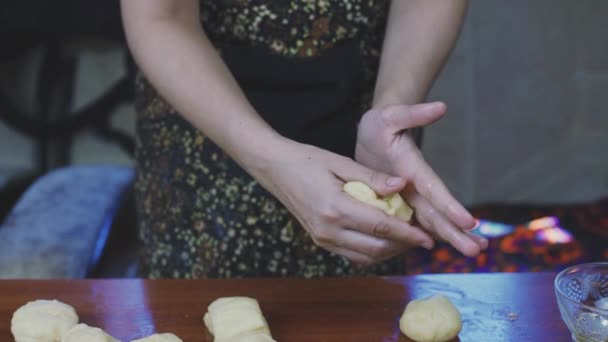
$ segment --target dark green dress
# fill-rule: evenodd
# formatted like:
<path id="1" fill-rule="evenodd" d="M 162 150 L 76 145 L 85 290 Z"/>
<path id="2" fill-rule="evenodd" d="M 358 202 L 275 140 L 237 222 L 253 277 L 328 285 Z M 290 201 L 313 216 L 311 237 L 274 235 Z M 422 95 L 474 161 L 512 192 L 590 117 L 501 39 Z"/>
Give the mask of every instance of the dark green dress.
<path id="1" fill-rule="evenodd" d="M 403 261 L 397 259 L 369 268 L 355 267 L 345 259 L 317 247 L 297 221 L 279 202 L 247 174 L 216 145 L 186 121 L 158 95 L 141 74 L 136 83 L 137 133 L 137 175 L 136 190 L 140 235 L 144 246 L 141 261 L 141 276 L 153 278 L 175 278 L 273 276 L 313 277 L 403 273 Z M 347 156 L 353 156 L 357 121 L 369 105 L 376 75 L 389 1 L 349 0 L 270 1 L 214 0 L 201 2 L 202 25 L 257 111 L 279 132 L 295 140 L 316 145 Z M 340 139 L 335 139 L 335 132 L 340 132 Z"/>

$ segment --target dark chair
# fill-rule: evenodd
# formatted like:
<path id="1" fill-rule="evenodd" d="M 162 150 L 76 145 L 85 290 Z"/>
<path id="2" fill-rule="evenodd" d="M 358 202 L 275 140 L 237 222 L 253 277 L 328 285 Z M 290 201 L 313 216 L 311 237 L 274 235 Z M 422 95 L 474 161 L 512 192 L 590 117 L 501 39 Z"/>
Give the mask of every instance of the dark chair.
<path id="1" fill-rule="evenodd" d="M 79 166 L 55 170 L 37 180 L 24 194 L 0 226 L 0 278 L 79 278 L 90 277 L 98 269 L 114 219 L 124 200 L 129 200 L 127 194 L 133 181 L 134 172 L 130 167 L 107 166 Z M 124 270 L 122 276 L 135 276 L 136 268 Z"/>
<path id="2" fill-rule="evenodd" d="M 0 93 L 0 121 L 32 140 L 37 148 L 35 169 L 8 180 L 0 190 L 0 222 L 6 218 L 0 228 L 0 277 L 61 278 L 100 276 L 119 277 L 133 275 L 133 253 L 123 253 L 119 250 L 136 251 L 134 211 L 130 194 L 133 172 L 130 168 L 105 166 L 97 167 L 67 167 L 71 162 L 70 151 L 73 137 L 85 129 L 92 129 L 98 135 L 116 144 L 129 154 L 133 154 L 134 138 L 110 125 L 111 114 L 117 106 L 132 101 L 132 81 L 135 69 L 129 54 L 125 53 L 126 74 L 100 96 L 82 108 L 75 110 L 71 109 L 78 59 L 78 50 L 73 48 L 75 42 L 95 42 L 124 44 L 118 0 L 102 1 L 60 0 L 55 1 L 35 0 L 9 0 L 0 2 L 0 63 L 17 60 L 32 47 L 42 48 L 42 60 L 36 81 L 33 111 L 27 112 L 19 108 L 7 94 Z"/>
<path id="3" fill-rule="evenodd" d="M 40 0 L 10 0 L 0 2 L 0 63 L 18 59 L 27 51 L 33 47 L 42 47 L 42 60 L 37 79 L 33 113 L 23 111 L 5 94 L 0 93 L 0 121 L 33 140 L 37 148 L 37 171 L 41 173 L 70 164 L 70 151 L 72 138 L 84 129 L 92 128 L 101 136 L 107 138 L 132 155 L 134 144 L 132 137 L 110 125 L 110 117 L 113 110 L 118 106 L 132 101 L 132 83 L 135 67 L 127 52 L 125 56 L 126 74 L 99 97 L 84 107 L 75 111 L 71 109 L 77 69 L 78 51 L 73 48 L 76 42 L 106 42 L 125 44 L 121 22 L 119 4 L 118 0 L 104 1 L 89 1 L 67 0 L 48 1 Z"/>

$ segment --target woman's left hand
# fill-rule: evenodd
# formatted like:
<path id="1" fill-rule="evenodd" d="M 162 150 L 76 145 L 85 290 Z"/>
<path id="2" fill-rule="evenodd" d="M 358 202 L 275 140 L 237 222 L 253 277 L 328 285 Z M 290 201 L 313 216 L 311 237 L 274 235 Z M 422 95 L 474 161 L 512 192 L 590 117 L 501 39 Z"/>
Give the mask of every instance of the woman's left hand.
<path id="1" fill-rule="evenodd" d="M 469 232 L 476 224 L 476 219 L 454 198 L 445 185 L 425 161 L 421 153 L 408 133 L 408 129 L 431 124 L 441 118 L 446 110 L 445 104 L 438 102 L 413 105 L 396 105 L 378 109 L 372 109 L 364 114 L 359 126 L 356 146 L 355 159 L 365 166 L 401 177 L 408 182 L 403 194 L 406 200 L 414 209 L 416 218 L 421 227 L 438 238 L 448 242 L 465 255 L 473 257 L 488 246 L 487 240 Z"/>

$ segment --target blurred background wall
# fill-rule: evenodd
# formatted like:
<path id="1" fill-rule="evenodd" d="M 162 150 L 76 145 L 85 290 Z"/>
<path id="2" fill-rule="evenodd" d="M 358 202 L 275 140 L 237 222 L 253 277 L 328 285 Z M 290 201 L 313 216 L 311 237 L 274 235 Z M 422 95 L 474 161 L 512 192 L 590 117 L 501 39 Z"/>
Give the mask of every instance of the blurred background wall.
<path id="1" fill-rule="evenodd" d="M 489 202 L 523 202 L 564 203 L 592 200 L 608 193 L 608 118 L 605 101 L 608 88 L 608 0 L 511 0 L 472 0 L 466 22 L 457 46 L 429 97 L 447 102 L 450 113 L 442 120 L 425 132 L 424 152 L 432 165 L 458 197 L 470 205 Z M 73 110 L 80 108 L 99 96 L 125 73 L 125 48 L 118 42 L 79 41 L 68 48 L 77 55 L 77 69 L 73 96 L 68 106 Z M 0 91 L 20 109 L 31 113 L 35 111 L 36 79 L 42 63 L 43 49 L 34 45 L 24 54 L 3 58 L 0 64 Z M 13 176 L 36 168 L 37 149 L 31 140 L 0 122 L 0 184 Z M 101 137 L 96 130 L 89 129 L 78 134 L 72 147 L 71 163 L 108 163 L 131 164 L 133 159 L 115 144 Z M 133 108 L 127 104 L 112 110 L 111 125 L 131 133 L 134 129 Z"/>

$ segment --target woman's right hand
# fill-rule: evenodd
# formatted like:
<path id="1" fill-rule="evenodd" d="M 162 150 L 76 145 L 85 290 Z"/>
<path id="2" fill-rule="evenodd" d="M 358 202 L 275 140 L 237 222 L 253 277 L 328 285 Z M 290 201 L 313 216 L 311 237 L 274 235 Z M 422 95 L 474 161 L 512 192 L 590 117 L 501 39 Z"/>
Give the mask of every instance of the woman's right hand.
<path id="1" fill-rule="evenodd" d="M 343 184 L 348 181 L 361 181 L 366 183 L 381 195 L 397 192 L 404 187 L 406 181 L 367 168 L 350 159 L 313 146 L 301 144 L 285 139 L 285 143 L 273 151 L 274 156 L 264 169 L 254 172 L 253 176 L 269 191 L 278 198 L 299 221 L 318 246 L 347 258 L 355 263 L 370 265 L 400 254 L 411 247 L 420 246 L 430 249 L 433 245 L 433 239 L 424 231 L 387 214 L 378 209 L 358 201 L 342 191 Z"/>

